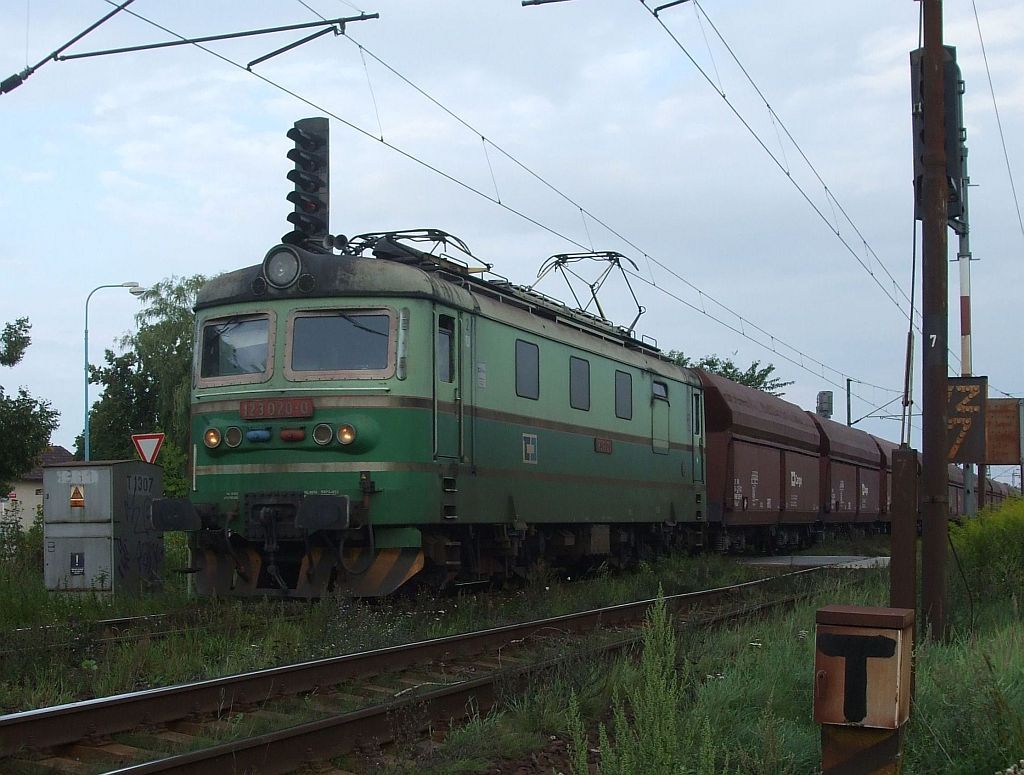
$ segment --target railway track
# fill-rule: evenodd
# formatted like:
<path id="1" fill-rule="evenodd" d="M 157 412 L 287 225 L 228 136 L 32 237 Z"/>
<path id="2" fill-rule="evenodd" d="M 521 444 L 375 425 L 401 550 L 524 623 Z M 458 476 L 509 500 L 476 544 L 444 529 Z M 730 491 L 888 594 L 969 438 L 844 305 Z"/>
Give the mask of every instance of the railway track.
<path id="1" fill-rule="evenodd" d="M 49 625 L 16 629 L 0 638 L 0 658 L 12 655 L 61 651 L 71 648 L 95 647 L 106 648 L 128 643 L 170 638 L 199 631 L 228 632 L 243 629 L 245 625 L 210 619 L 202 619 L 192 614 L 177 612 L 112 618 L 78 623 L 73 625 Z M 274 618 L 274 622 L 302 620 L 306 614 L 290 614 Z"/>
<path id="2" fill-rule="evenodd" d="M 0 716 L 0 770 L 39 773 L 159 773 L 290 772 L 303 762 L 321 761 L 353 750 L 362 741 L 390 742 L 399 728 L 414 734 L 449 719 L 462 719 L 468 707 L 484 714 L 503 692 L 513 691 L 566 659 L 565 640 L 589 633 L 604 633 L 591 648 L 595 655 L 620 650 L 634 644 L 640 635 L 634 630 L 654 601 L 647 600 L 498 628 L 214 679 Z M 797 599 L 791 592 L 751 605 L 749 600 L 821 570 L 812 568 L 736 585 L 664 598 L 673 614 L 699 625 L 748 614 L 768 606 L 787 605 Z"/>

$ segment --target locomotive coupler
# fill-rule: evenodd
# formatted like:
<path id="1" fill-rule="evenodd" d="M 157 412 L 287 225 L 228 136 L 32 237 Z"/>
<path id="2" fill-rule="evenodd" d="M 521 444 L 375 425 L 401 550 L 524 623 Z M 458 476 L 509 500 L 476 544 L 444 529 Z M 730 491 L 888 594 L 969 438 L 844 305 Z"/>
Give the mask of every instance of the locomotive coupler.
<path id="1" fill-rule="evenodd" d="M 256 519 L 264 527 L 264 550 L 266 554 L 266 572 L 277 584 L 282 591 L 287 593 L 290 588 L 281 576 L 276 563 L 276 552 L 278 548 L 277 531 L 277 520 L 279 509 L 265 506 L 256 508 Z"/>

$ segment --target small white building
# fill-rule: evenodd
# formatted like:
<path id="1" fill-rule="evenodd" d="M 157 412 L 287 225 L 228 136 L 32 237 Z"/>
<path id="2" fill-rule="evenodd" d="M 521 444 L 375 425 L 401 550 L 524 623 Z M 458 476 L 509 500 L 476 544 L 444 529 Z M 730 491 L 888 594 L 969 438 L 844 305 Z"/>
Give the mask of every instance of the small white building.
<path id="1" fill-rule="evenodd" d="M 60 465 L 74 460 L 74 455 L 61 445 L 48 446 L 44 451 L 40 464 L 14 482 L 13 488 L 0 499 L 0 521 L 8 521 L 15 513 L 23 530 L 29 528 L 43 502 L 43 465 Z"/>

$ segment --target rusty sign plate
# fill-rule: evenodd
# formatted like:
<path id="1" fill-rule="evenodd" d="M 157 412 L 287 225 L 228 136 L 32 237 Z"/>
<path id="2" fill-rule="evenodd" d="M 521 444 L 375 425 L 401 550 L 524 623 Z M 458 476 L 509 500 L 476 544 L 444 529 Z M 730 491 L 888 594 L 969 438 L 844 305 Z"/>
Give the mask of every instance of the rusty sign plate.
<path id="1" fill-rule="evenodd" d="M 947 386 L 947 460 L 956 463 L 974 463 L 985 462 L 985 413 L 987 397 L 987 377 L 949 377 Z"/>
<path id="2" fill-rule="evenodd" d="M 986 464 L 1005 465 L 1016 465 L 1024 463 L 1021 446 L 1022 399 L 1006 398 L 1004 399 L 989 399 L 987 403 L 985 426 L 986 426 L 986 453 L 985 460 Z"/>

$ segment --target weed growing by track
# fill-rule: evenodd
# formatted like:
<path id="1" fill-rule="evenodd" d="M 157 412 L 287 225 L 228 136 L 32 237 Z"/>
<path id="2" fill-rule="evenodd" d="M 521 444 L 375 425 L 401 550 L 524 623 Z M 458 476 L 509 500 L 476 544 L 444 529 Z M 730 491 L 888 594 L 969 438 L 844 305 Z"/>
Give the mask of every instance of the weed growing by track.
<path id="1" fill-rule="evenodd" d="M 6 556 L 0 558 L 0 598 L 5 602 L 0 608 L 0 633 L 7 633 L 17 629 L 57 625 L 73 627 L 102 619 L 162 613 L 190 608 L 185 575 L 169 570 L 165 573 L 162 592 L 140 596 L 122 595 L 115 597 L 85 593 L 51 593 L 46 590 L 43 581 L 43 531 L 41 509 L 28 529 L 13 532 Z M 165 537 L 166 569 L 180 569 L 188 565 L 184 534 L 169 534 Z"/>
<path id="2" fill-rule="evenodd" d="M 168 569 L 165 593 L 141 598 L 51 594 L 43 589 L 41 525 L 20 536 L 17 554 L 9 563 L 0 562 L 0 595 L 13 603 L 0 611 L 0 713 L 212 677 L 447 635 L 653 596 L 662 582 L 667 592 L 691 591 L 751 578 L 759 573 L 718 557 L 674 558 L 643 564 L 633 572 L 592 571 L 586 579 L 566 583 L 552 572 L 540 569 L 516 590 L 440 597 L 431 590 L 376 602 L 333 597 L 312 603 L 278 600 L 190 599 L 182 576 Z M 145 614 L 167 614 L 166 620 L 153 626 L 154 636 L 111 639 L 94 626 L 96 620 Z M 167 569 L 186 566 L 185 550 L 179 536 L 169 536 Z"/>
<path id="3" fill-rule="evenodd" d="M 871 570 L 864 585 L 839 580 L 811 601 L 771 620 L 755 620 L 713 631 L 687 627 L 674 630 L 662 611 L 651 613 L 640 657 L 598 667 L 567 669 L 535 695 L 486 722 L 491 727 L 525 728 L 557 735 L 569 743 L 562 759 L 563 771 L 609 775 L 810 775 L 820 771 L 820 729 L 811 719 L 815 611 L 824 604 L 888 605 L 888 574 Z M 962 571 L 952 563 L 949 587 L 952 634 L 947 643 L 919 645 L 916 652 L 916 693 L 904 751 L 903 775 L 973 775 L 1004 770 L 1024 752 L 1024 632 L 1020 607 L 1024 584 L 1024 502 L 1017 501 L 950 531 Z M 420 765 L 420 772 L 438 775 L 462 771 L 449 766 L 454 757 L 442 750 Z M 517 754 L 509 751 L 501 771 L 515 770 Z M 459 752 L 464 759 L 474 755 L 462 747 Z"/>
<path id="4" fill-rule="evenodd" d="M 926 643 L 918 646 L 917 701 L 911 716 L 905 773 L 947 772 L 967 774 L 1002 771 L 1024 752 L 1024 618 L 1020 607 L 1024 596 L 1024 500 L 1013 500 L 994 510 L 987 510 L 975 519 L 951 526 L 950 535 L 956 558 L 949 572 L 951 635 L 945 644 Z"/>
<path id="5" fill-rule="evenodd" d="M 189 600 L 181 576 L 170 575 L 165 595 L 140 599 L 50 595 L 42 589 L 42 538 L 39 524 L 17 537 L 17 552 L 0 564 L 0 592 L 10 604 L 0 609 L 0 711 L 39 706 L 406 642 L 632 600 L 723 585 L 753 577 L 760 572 L 715 556 L 662 560 L 623 574 L 600 569 L 581 582 L 566 585 L 553 573 L 539 570 L 520 588 L 511 592 L 439 597 L 429 591 L 372 604 L 339 597 L 310 604 L 262 600 Z M 736 773 L 805 775 L 818 770 L 819 728 L 811 721 L 814 611 L 827 603 L 887 605 L 888 575 L 876 570 L 866 586 L 839 581 L 813 601 L 769 621 L 754 621 L 711 632 L 685 626 L 675 634 L 664 616 L 652 615 L 641 659 L 594 661 L 583 656 L 541 681 L 527 697 L 511 700 L 506 712 L 487 716 L 450 734 L 446 744 L 417 758 L 416 773 L 480 772 L 488 763 L 548 748 L 566 771 L 608 773 L 659 773 L 647 761 L 674 775 Z M 1016 502 L 950 530 L 958 561 L 949 563 L 952 635 L 947 643 L 922 645 L 917 652 L 917 693 L 905 747 L 904 774 L 993 772 L 1016 760 L 1024 749 L 1024 634 L 1020 607 L 1024 586 L 1024 502 Z M 174 636 L 101 644 L 89 628 L 96 618 L 176 611 Z M 56 623 L 21 640 L 10 635 L 12 628 Z M 171 544 L 168 568 L 185 565 L 183 546 Z"/>

